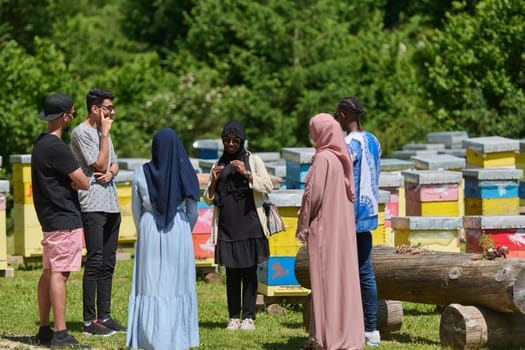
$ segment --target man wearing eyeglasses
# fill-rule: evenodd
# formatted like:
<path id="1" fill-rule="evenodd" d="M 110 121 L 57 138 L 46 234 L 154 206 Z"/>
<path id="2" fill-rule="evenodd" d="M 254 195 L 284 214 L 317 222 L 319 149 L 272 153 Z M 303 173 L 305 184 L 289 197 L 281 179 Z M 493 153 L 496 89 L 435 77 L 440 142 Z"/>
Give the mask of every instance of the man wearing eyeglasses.
<path id="1" fill-rule="evenodd" d="M 83 302 L 84 334 L 99 336 L 109 336 L 117 332 L 127 331 L 119 322 L 111 317 L 111 299 L 113 274 L 116 262 L 116 255 L 121 217 L 116 186 L 114 179 L 119 170 L 117 161 L 110 135 L 115 109 L 113 105 L 114 94 L 110 91 L 97 88 L 91 88 L 86 97 L 88 115 L 85 121 L 79 124 L 72 132 L 71 147 L 73 153 L 80 163 L 84 172 L 90 179 L 91 185 L 89 191 L 80 191 L 79 195 L 84 229 L 84 236 L 87 253 L 83 278 Z"/>

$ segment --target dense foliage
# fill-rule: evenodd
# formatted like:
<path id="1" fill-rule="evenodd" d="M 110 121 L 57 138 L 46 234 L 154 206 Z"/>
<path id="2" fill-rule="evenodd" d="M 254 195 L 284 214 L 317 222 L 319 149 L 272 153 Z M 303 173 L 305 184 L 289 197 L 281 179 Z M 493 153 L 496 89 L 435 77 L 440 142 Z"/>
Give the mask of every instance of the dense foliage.
<path id="1" fill-rule="evenodd" d="M 168 126 L 177 129 L 191 155 L 197 155 L 190 145 L 196 139 L 217 138 L 224 123 L 233 118 L 245 121 L 252 151 L 278 151 L 283 147 L 308 146 L 307 123 L 318 112 L 333 112 L 340 97 L 355 95 L 363 100 L 367 113 L 365 126 L 379 136 L 386 154 L 408 142 L 425 142 L 426 132 L 444 130 L 467 130 L 470 136 L 496 135 L 518 138 L 525 136 L 525 2 L 512 0 L 429 1 L 381 0 L 319 0 L 315 1 L 275 0 L 256 1 L 248 0 L 106 0 L 48 0 L 36 1 L 0 0 L 0 151 L 6 165 L 10 154 L 29 153 L 34 139 L 46 126 L 37 117 L 47 95 L 59 91 L 72 95 L 80 112 L 75 125 L 85 117 L 85 93 L 94 85 L 116 92 L 117 112 L 113 135 L 119 157 L 148 157 L 150 139 L 157 129 Z"/>

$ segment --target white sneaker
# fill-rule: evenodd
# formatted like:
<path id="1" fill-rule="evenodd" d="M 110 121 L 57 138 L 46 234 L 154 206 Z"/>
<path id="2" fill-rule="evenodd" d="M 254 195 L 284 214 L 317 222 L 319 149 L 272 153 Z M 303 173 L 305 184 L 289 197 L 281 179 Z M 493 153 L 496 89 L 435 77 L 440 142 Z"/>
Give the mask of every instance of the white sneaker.
<path id="1" fill-rule="evenodd" d="M 377 330 L 370 332 L 365 332 L 365 337 L 366 345 L 371 346 L 379 346 L 380 344 L 380 332 Z"/>
<path id="2" fill-rule="evenodd" d="M 230 330 L 230 331 L 239 329 L 241 325 L 240 319 L 236 318 L 231 318 L 233 319 L 230 319 L 226 328 L 226 330 Z"/>
<path id="3" fill-rule="evenodd" d="M 253 319 L 249 318 L 243 320 L 240 326 L 240 329 L 243 330 L 247 331 L 251 331 L 255 330 L 255 324 Z"/>

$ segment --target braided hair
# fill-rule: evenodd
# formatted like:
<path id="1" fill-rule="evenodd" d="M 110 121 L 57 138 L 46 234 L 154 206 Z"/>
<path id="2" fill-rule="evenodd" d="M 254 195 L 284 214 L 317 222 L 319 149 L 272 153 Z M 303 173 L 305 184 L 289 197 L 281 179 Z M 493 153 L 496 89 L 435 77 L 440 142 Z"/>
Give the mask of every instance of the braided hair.
<path id="1" fill-rule="evenodd" d="M 350 113 L 357 116 L 357 124 L 361 130 L 361 121 L 365 115 L 365 111 L 363 106 L 360 100 L 353 96 L 348 96 L 340 100 L 337 106 L 337 112 L 342 112 L 347 117 Z"/>

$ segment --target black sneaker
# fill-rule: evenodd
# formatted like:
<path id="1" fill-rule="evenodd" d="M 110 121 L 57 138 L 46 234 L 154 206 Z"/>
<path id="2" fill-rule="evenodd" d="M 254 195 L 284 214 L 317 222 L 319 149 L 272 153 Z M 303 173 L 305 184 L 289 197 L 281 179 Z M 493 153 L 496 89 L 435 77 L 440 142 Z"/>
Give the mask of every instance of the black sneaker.
<path id="1" fill-rule="evenodd" d="M 103 322 L 99 322 L 99 323 L 107 328 L 111 329 L 117 332 L 127 332 L 127 328 L 120 324 L 120 322 L 110 317 L 110 318 Z"/>
<path id="2" fill-rule="evenodd" d="M 35 337 L 35 345 L 42 345 L 49 346 L 51 343 L 53 338 L 54 332 L 49 325 L 45 327 L 40 327 L 38 332 Z"/>
<path id="3" fill-rule="evenodd" d="M 75 337 L 68 333 L 64 333 L 66 334 L 60 339 L 57 338 L 59 337 L 54 336 L 51 342 L 51 350 L 58 349 L 91 349 L 90 345 L 81 344 Z"/>
<path id="4" fill-rule="evenodd" d="M 101 324 L 96 320 L 95 320 L 88 326 L 84 325 L 83 330 L 83 334 L 92 336 L 96 336 L 107 337 L 112 335 L 116 333 L 114 330 L 108 328 Z"/>

